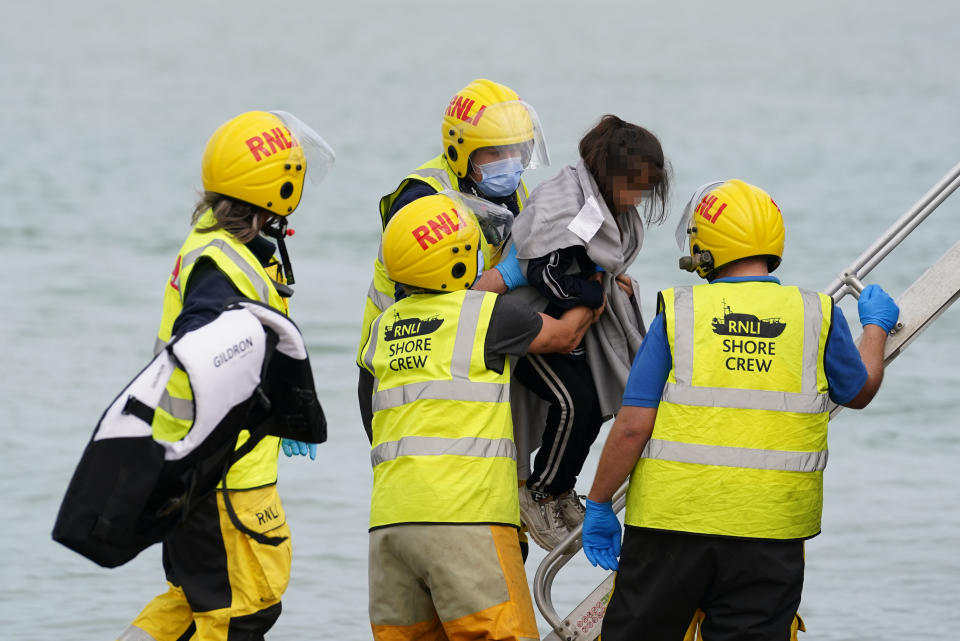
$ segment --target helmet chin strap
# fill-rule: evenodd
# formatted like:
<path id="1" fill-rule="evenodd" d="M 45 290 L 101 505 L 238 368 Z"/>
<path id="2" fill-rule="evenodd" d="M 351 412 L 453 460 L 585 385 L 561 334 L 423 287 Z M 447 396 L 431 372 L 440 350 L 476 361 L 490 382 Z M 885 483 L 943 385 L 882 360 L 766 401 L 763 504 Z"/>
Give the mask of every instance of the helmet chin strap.
<path id="1" fill-rule="evenodd" d="M 277 241 L 279 251 L 281 258 L 281 267 L 287 284 L 292 286 L 295 282 L 292 267 L 284 240 L 287 235 L 287 220 L 285 217 L 271 216 L 264 225 L 262 229 L 264 233 Z"/>

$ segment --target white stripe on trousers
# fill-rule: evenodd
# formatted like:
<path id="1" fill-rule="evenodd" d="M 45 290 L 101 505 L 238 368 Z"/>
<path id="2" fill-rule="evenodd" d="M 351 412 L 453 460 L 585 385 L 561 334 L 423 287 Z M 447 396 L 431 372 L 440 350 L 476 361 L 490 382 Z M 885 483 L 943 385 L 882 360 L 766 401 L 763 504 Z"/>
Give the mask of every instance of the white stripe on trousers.
<path id="1" fill-rule="evenodd" d="M 528 354 L 528 360 L 559 401 L 561 406 L 561 414 L 559 423 L 552 447 L 546 465 L 533 489 L 539 490 L 551 482 L 556 475 L 562 456 L 572 432 L 574 413 L 574 404 L 560 377 L 556 375 L 539 354 Z"/>

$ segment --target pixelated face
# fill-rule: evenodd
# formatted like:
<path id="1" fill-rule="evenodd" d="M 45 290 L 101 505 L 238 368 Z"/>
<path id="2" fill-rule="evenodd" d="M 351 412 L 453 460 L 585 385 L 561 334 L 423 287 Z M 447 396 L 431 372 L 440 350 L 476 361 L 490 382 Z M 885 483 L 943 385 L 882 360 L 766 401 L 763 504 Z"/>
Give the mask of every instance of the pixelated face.
<path id="1" fill-rule="evenodd" d="M 642 177 L 614 176 L 611 182 L 614 205 L 618 214 L 626 213 L 632 207 L 639 207 L 645 198 L 647 198 L 652 187 Z"/>

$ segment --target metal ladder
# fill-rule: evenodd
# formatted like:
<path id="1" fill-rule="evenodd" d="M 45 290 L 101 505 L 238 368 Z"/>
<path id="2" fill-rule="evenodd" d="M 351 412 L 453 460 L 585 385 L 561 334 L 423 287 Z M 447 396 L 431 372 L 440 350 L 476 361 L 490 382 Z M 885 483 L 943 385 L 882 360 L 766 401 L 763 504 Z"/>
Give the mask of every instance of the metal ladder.
<path id="1" fill-rule="evenodd" d="M 579 525 L 553 550 L 546 555 L 536 572 L 533 589 L 535 601 L 543 617 L 554 630 L 543 641 L 592 641 L 600 635 L 600 623 L 613 590 L 615 573 L 611 572 L 588 596 L 565 617 L 559 616 L 553 604 L 552 589 L 556 575 L 581 549 Z M 958 241 L 908 288 L 897 300 L 900 311 L 900 319 L 887 341 L 884 356 L 885 367 L 901 353 L 935 320 L 960 297 L 960 241 Z M 960 187 L 960 163 L 958 163 L 846 269 L 823 291 L 838 302 L 847 295 L 858 297 L 864 286 L 861 280 L 875 267 L 951 194 Z M 616 514 L 625 508 L 627 483 L 613 496 L 613 507 Z M 843 407 L 831 404 L 830 417 L 835 416 Z"/>

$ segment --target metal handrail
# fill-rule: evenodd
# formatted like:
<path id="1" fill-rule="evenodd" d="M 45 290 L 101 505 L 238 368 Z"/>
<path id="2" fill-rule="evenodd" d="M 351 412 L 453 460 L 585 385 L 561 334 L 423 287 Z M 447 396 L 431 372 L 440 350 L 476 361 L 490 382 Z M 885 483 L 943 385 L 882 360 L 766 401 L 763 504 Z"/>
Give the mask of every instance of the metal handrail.
<path id="1" fill-rule="evenodd" d="M 960 187 L 960 162 L 932 187 L 878 239 L 868 248 L 823 291 L 837 302 L 850 293 L 858 298 L 864 286 L 861 280 L 897 246 L 947 198 Z M 582 548 L 581 538 L 582 524 L 568 534 L 557 546 L 544 557 L 535 574 L 533 590 L 535 601 L 544 618 L 561 638 L 571 640 L 579 636 L 569 621 L 561 618 L 557 613 L 552 601 L 552 585 L 557 574 Z M 613 509 L 616 514 L 625 508 L 628 483 L 626 481 L 613 496 Z M 831 403 L 831 417 L 842 408 Z M 951 300 L 945 302 L 943 309 L 949 306 L 960 293 L 956 293 Z M 929 318 L 928 323 L 941 313 L 942 309 Z M 903 325 L 899 322 L 893 333 Z M 904 345 L 897 348 L 896 354 L 903 349 Z M 887 362 L 897 355 L 891 353 Z"/>
<path id="2" fill-rule="evenodd" d="M 856 287 L 856 282 L 863 278 L 875 267 L 954 191 L 960 186 L 960 163 L 958 163 L 932 187 L 880 237 L 872 244 L 823 291 L 837 302 L 847 294 L 859 295 L 859 291 Z"/>
<path id="3" fill-rule="evenodd" d="M 534 599 L 544 618 L 559 635 L 565 636 L 572 631 L 569 627 L 569 623 L 564 621 L 557 613 L 553 604 L 551 592 L 554 578 L 561 568 L 567 564 L 582 548 L 581 536 L 582 524 L 575 528 L 552 550 L 545 556 L 538 567 L 534 580 Z M 625 482 L 614 494 L 612 500 L 614 513 L 619 513 L 626 506 L 626 492 L 629 484 Z"/>

